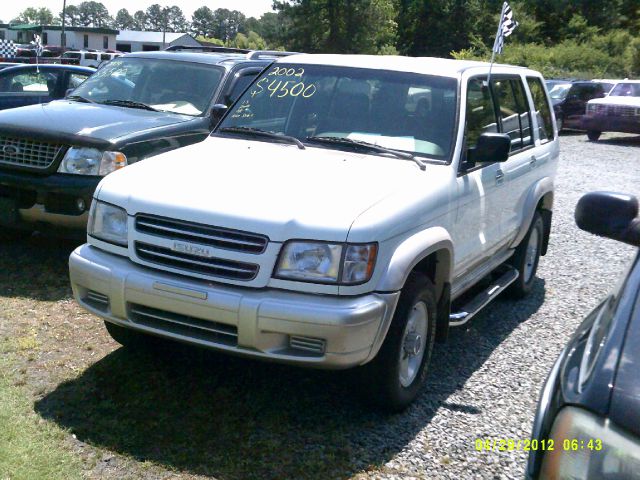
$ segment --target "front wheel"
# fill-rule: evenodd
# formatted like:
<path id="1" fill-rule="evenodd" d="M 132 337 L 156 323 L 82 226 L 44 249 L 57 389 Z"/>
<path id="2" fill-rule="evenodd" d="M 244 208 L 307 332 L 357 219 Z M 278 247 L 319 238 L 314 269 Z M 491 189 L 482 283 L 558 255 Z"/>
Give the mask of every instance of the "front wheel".
<path id="1" fill-rule="evenodd" d="M 556 117 L 556 121 L 558 133 L 561 133 L 563 129 L 563 118 L 560 114 L 560 116 Z"/>
<path id="2" fill-rule="evenodd" d="M 532 288 L 535 278 L 543 244 L 544 232 L 544 223 L 541 214 L 536 211 L 532 220 L 530 228 L 525 237 L 516 249 L 514 254 L 509 263 L 518 270 L 519 274 L 516 280 L 511 284 L 507 290 L 507 294 L 514 298 L 522 298 L 529 294 Z"/>
<path id="3" fill-rule="evenodd" d="M 589 140 L 594 142 L 598 140 L 600 137 L 602 133 L 603 132 L 598 131 L 590 130 L 586 132 Z"/>
<path id="4" fill-rule="evenodd" d="M 385 410 L 395 412 L 402 411 L 415 400 L 425 382 L 428 366 L 433 348 L 436 324 L 436 311 L 435 288 L 430 280 L 425 276 L 415 272 L 410 275 L 403 289 L 391 324 L 384 343 L 375 359 L 363 367 L 361 371 L 368 398 Z"/>

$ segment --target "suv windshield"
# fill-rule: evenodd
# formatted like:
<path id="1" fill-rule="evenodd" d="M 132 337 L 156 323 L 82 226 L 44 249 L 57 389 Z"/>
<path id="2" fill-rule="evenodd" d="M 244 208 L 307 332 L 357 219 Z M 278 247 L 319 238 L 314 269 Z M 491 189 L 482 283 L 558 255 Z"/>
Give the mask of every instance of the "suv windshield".
<path id="1" fill-rule="evenodd" d="M 123 106 L 145 105 L 155 110 L 166 111 L 195 116 L 203 114 L 207 109 L 224 73 L 222 68 L 209 65 L 163 59 L 154 59 L 131 57 L 120 57 L 110 62 L 90 77 L 73 92 L 73 96 L 81 97 L 97 103 L 116 103 Z"/>
<path id="2" fill-rule="evenodd" d="M 457 79 L 393 71 L 319 65 L 299 65 L 277 64 L 266 70 L 235 104 L 216 132 L 227 133 L 238 132 L 238 127 L 261 130 L 295 138 L 304 142 L 327 148 L 350 149 L 362 147 L 363 142 L 385 148 L 438 159 L 446 159 L 450 154 L 455 126 L 457 98 Z M 326 137 L 333 139 L 346 139 L 355 141 L 326 141 Z"/>
<path id="3" fill-rule="evenodd" d="M 554 100 L 563 100 L 567 96 L 571 86 L 570 82 L 566 84 L 557 84 L 553 86 L 549 92 L 549 96 Z"/>
<path id="4" fill-rule="evenodd" d="M 625 96 L 640 97 L 640 83 L 618 83 L 609 94 L 609 96 Z"/>

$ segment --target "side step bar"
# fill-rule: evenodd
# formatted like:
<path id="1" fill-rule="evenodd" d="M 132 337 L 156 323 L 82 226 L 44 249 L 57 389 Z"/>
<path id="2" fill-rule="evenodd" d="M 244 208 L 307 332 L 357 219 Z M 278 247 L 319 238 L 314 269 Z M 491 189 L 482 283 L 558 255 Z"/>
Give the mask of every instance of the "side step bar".
<path id="1" fill-rule="evenodd" d="M 510 268 L 496 280 L 492 282 L 490 286 L 479 293 L 459 309 L 459 312 L 451 313 L 449 324 L 451 326 L 460 326 L 465 324 L 485 306 L 496 297 L 518 278 L 519 272 L 514 268 Z"/>

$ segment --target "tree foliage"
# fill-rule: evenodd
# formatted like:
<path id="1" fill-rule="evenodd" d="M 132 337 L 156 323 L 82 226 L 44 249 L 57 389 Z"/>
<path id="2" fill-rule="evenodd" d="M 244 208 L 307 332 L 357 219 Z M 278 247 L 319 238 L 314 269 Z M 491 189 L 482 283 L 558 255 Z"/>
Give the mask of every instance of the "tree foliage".
<path id="1" fill-rule="evenodd" d="M 22 11 L 11 23 L 28 24 L 51 25 L 57 23 L 58 20 L 54 18 L 54 16 L 50 9 L 45 7 L 37 8 L 29 7 Z"/>

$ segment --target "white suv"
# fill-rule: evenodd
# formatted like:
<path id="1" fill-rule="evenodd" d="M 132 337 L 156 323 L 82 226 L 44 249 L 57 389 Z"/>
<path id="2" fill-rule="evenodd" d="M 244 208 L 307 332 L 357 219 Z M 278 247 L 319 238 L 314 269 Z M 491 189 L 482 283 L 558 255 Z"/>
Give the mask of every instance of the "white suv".
<path id="1" fill-rule="evenodd" d="M 82 306 L 104 319 L 109 333 L 122 345 L 139 344 L 150 334 L 241 355 L 318 368 L 359 368 L 374 400 L 391 410 L 403 409 L 416 397 L 424 381 L 434 341 L 445 341 L 449 327 L 463 324 L 506 288 L 521 297 L 532 288 L 539 257 L 546 252 L 550 230 L 555 174 L 559 152 L 553 117 L 541 74 L 524 68 L 494 65 L 490 93 L 486 83 L 489 64 L 429 58 L 317 55 L 298 55 L 279 60 L 262 73 L 230 110 L 208 140 L 129 167 L 106 177 L 96 191 L 89 222 L 88 242 L 70 255 L 70 274 L 75 297 Z"/>

